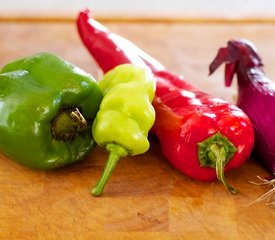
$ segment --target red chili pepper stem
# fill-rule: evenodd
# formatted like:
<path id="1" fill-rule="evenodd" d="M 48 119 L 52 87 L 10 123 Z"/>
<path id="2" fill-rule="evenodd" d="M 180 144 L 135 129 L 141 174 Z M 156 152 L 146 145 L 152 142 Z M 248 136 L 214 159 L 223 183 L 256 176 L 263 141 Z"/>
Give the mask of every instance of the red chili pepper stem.
<path id="1" fill-rule="evenodd" d="M 237 150 L 233 143 L 229 141 L 229 139 L 224 136 L 219 132 L 217 132 L 217 133 L 206 139 L 198 144 L 198 158 L 202 167 L 211 167 L 216 169 L 216 173 L 218 180 L 222 182 L 227 189 L 232 193 L 235 195 L 236 191 L 233 187 L 229 185 L 225 179 L 224 170 L 225 170 L 225 166 L 230 160 L 234 155 Z"/>
<path id="2" fill-rule="evenodd" d="M 102 174 L 99 180 L 92 190 L 91 193 L 93 196 L 101 196 L 107 183 L 120 158 L 124 157 L 128 155 L 128 153 L 124 148 L 119 145 L 112 143 L 110 143 L 105 146 L 105 149 L 109 152 L 109 156 L 106 164 Z"/>
<path id="3" fill-rule="evenodd" d="M 73 140 L 77 134 L 86 128 L 88 124 L 87 123 L 86 119 L 84 117 L 77 108 L 73 107 L 69 108 L 62 109 L 57 115 L 56 115 L 52 121 L 52 133 L 55 139 L 57 140 L 66 141 Z"/>

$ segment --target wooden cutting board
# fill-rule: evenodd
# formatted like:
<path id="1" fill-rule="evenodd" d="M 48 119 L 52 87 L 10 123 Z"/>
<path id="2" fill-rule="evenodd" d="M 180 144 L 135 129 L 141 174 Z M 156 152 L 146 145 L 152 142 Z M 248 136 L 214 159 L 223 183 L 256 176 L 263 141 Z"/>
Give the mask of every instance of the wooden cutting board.
<path id="1" fill-rule="evenodd" d="M 162 155 L 156 138 L 151 138 L 151 148 L 146 154 L 121 159 L 102 197 L 96 198 L 90 195 L 91 188 L 96 182 L 104 166 L 107 155 L 105 151 L 98 147 L 83 162 L 54 171 L 34 171 L 21 166 L 2 155 L 0 157 L 0 239 L 153 239 L 273 239 L 275 235 L 275 211 L 262 202 L 251 204 L 267 191 L 268 187 L 252 185 L 249 181 L 257 181 L 257 175 L 264 177 L 268 175 L 267 171 L 253 159 L 249 159 L 243 166 L 226 174 L 228 182 L 238 189 L 238 194 L 232 195 L 226 191 L 222 184 L 216 181 L 209 183 L 195 181 L 173 169 Z M 275 79 L 275 24 L 260 24 L 174 23 L 146 23 L 142 22 L 122 23 L 109 22 L 105 24 L 112 30 L 128 38 L 162 62 L 171 71 L 184 74 L 185 78 L 200 88 L 230 101 L 234 101 L 236 92 L 235 86 L 225 89 L 223 85 L 223 70 L 218 71 L 215 75 L 208 77 L 208 65 L 215 55 L 218 48 L 225 45 L 227 40 L 234 38 L 247 38 L 255 43 L 266 65 L 265 69 L 269 77 Z M 50 51 L 81 67 L 98 78 L 102 75 L 79 39 L 74 23 L 1 22 L 0 27 L 0 67 L 11 60 L 43 51 Z"/>

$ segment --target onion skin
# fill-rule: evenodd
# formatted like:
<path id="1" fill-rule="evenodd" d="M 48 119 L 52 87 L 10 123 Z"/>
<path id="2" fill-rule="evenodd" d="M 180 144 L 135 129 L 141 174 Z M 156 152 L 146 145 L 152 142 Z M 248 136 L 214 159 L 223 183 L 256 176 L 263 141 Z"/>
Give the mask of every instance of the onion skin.
<path id="1" fill-rule="evenodd" d="M 220 48 L 215 58 L 210 65 L 209 69 L 211 74 L 223 63 L 225 63 L 225 85 L 230 86 L 235 73 L 237 75 L 238 87 L 238 93 L 237 106 L 241 108 L 249 117 L 253 125 L 255 140 L 253 152 L 255 158 L 260 160 L 267 168 L 271 173 L 275 173 L 275 84 L 269 79 L 265 75 L 262 68 L 263 64 L 261 59 L 252 43 L 246 40 L 232 40 L 227 43 L 227 47 Z"/>

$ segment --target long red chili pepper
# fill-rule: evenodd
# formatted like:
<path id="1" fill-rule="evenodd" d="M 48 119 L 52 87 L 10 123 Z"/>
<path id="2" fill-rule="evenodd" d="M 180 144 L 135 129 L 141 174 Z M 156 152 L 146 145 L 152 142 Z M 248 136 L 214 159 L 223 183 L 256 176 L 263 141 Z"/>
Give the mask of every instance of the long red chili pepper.
<path id="1" fill-rule="evenodd" d="M 144 52 L 126 39 L 111 32 L 105 27 L 89 16 L 89 10 L 83 10 L 76 21 L 81 39 L 104 72 L 106 72 L 118 65 L 125 63 L 130 63 L 148 68 L 153 72 L 157 80 L 157 86 L 155 98 L 153 104 L 156 111 L 156 120 L 154 125 L 152 131 L 159 139 L 163 153 L 173 166 L 185 174 L 195 179 L 207 181 L 211 181 L 218 178 L 226 187 L 230 192 L 235 193 L 235 189 L 227 183 L 224 176 L 224 172 L 237 167 L 249 158 L 254 142 L 254 138 L 252 125 L 248 117 L 238 108 L 223 100 L 198 90 L 187 82 L 180 76 L 173 74 L 168 71 L 156 60 Z"/>

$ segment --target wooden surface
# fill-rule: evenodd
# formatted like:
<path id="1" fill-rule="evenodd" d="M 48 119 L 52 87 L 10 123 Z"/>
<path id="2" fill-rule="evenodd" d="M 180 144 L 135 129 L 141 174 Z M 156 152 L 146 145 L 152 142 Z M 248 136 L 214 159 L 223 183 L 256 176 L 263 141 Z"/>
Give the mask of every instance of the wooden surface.
<path id="1" fill-rule="evenodd" d="M 54 171 L 34 171 L 21 166 L 1 155 L 0 160 L 0 239 L 174 239 L 273 239 L 275 235 L 275 210 L 270 208 L 263 203 L 250 204 L 269 189 L 253 185 L 248 181 L 257 181 L 256 175 L 267 176 L 265 169 L 255 161 L 251 159 L 238 169 L 226 174 L 228 182 L 237 188 L 239 192 L 234 196 L 227 192 L 221 183 L 217 182 L 208 183 L 195 181 L 173 169 L 162 156 L 157 140 L 152 137 L 150 150 L 145 154 L 138 156 L 125 158 L 120 161 L 102 197 L 95 198 L 90 195 L 90 189 L 96 182 L 103 168 L 107 155 L 104 150 L 97 148 L 83 162 Z M 247 38 L 255 43 L 264 60 L 269 77 L 275 79 L 275 24 L 194 24 L 180 23 L 176 24 L 154 23 L 108 23 L 107 26 L 114 31 L 128 38 L 158 59 L 171 70 L 182 74 L 195 85 L 218 96 L 234 101 L 235 87 L 224 89 L 223 84 L 223 70 L 218 71 L 215 75 L 208 77 L 208 65 L 216 53 L 218 47 L 225 45 L 227 40 L 234 38 Z M 72 62 L 91 73 L 97 78 L 100 74 L 96 65 L 80 41 L 73 23 L 2 23 L 0 25 L 0 67 L 14 59 L 42 51 L 49 51 L 55 53 Z"/>

